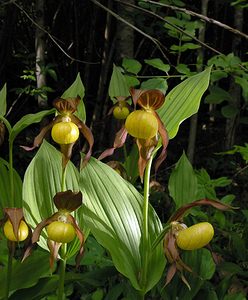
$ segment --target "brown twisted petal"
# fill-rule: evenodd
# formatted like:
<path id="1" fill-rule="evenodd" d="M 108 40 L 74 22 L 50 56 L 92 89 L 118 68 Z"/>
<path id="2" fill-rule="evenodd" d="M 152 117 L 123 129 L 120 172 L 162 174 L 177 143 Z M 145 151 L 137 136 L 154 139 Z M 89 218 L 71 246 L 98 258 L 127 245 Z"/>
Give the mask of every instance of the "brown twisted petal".
<path id="1" fill-rule="evenodd" d="M 52 269 L 54 265 L 54 261 L 57 259 L 59 250 L 62 244 L 63 243 L 56 242 L 48 239 L 47 242 L 48 247 L 50 251 L 50 255 L 49 260 L 50 269 Z"/>
<path id="2" fill-rule="evenodd" d="M 24 146 L 19 146 L 22 148 L 27 151 L 31 151 L 33 150 L 41 144 L 44 138 L 47 133 L 53 126 L 55 124 L 61 121 L 61 116 L 58 116 L 51 122 L 46 126 L 42 128 L 42 129 L 39 134 L 35 137 L 34 142 L 32 147 Z"/>
<path id="3" fill-rule="evenodd" d="M 174 221 L 180 221 L 183 217 L 186 212 L 193 207 L 198 206 L 205 205 L 209 205 L 221 210 L 223 210 L 238 209 L 238 207 L 233 207 L 229 205 L 223 203 L 217 200 L 205 199 L 202 199 L 186 204 L 178 209 L 171 217 L 169 221 L 171 222 Z"/>
<path id="4" fill-rule="evenodd" d="M 82 202 L 82 193 L 80 192 L 72 192 L 71 190 L 67 190 L 69 191 L 55 193 L 56 194 L 53 199 L 55 205 L 58 210 L 62 210 L 61 209 L 65 210 L 69 212 L 73 212 L 74 211 L 81 206 Z"/>
<path id="5" fill-rule="evenodd" d="M 164 95 L 160 90 L 153 89 L 151 90 L 147 90 L 141 93 L 139 96 L 137 103 L 142 107 L 146 109 L 150 109 L 155 110 L 161 107 L 163 104 L 165 100 L 165 96 Z"/>
<path id="6" fill-rule="evenodd" d="M 176 271 L 180 271 L 182 280 L 187 286 L 190 290 L 190 286 L 183 274 L 183 270 L 185 270 L 192 273 L 192 269 L 184 263 L 180 257 L 178 249 L 176 245 L 176 239 L 171 229 L 165 236 L 164 241 L 164 252 L 169 262 L 172 264 L 168 270 L 166 278 L 166 282 L 165 285 L 169 284 L 170 282 L 173 278 L 176 273 Z"/>
<path id="7" fill-rule="evenodd" d="M 122 126 L 122 127 L 116 134 L 114 143 L 113 147 L 105 150 L 98 158 L 98 160 L 101 160 L 105 158 L 106 157 L 110 156 L 114 153 L 115 149 L 122 147 L 124 145 L 127 135 L 127 131 L 125 127 L 126 126 Z"/>
<path id="8" fill-rule="evenodd" d="M 80 242 L 80 246 L 79 251 L 75 259 L 76 261 L 76 268 L 78 268 L 80 263 L 80 261 L 83 255 L 84 251 L 84 237 L 83 233 L 77 224 L 75 218 L 70 215 L 68 215 L 68 222 L 72 224 L 76 232 L 76 234 Z"/>
<path id="9" fill-rule="evenodd" d="M 58 218 L 59 213 L 55 213 L 55 214 L 48 218 L 41 221 L 36 227 L 33 232 L 31 241 L 27 248 L 26 249 L 23 256 L 22 261 L 24 261 L 31 253 L 33 247 L 35 243 L 37 243 L 39 240 L 41 232 L 45 226 L 46 226 L 54 221 L 56 221 Z"/>
<path id="10" fill-rule="evenodd" d="M 87 127 L 85 123 L 84 123 L 77 117 L 73 115 L 71 115 L 71 121 L 76 124 L 83 135 L 86 139 L 89 145 L 89 149 L 84 158 L 84 159 L 83 163 L 81 167 L 84 167 L 86 163 L 87 163 L 91 156 L 92 152 L 92 150 L 94 142 L 94 138 L 92 133 L 89 127 Z"/>
<path id="11" fill-rule="evenodd" d="M 81 99 L 80 96 L 75 97 L 77 98 L 69 98 L 65 99 L 61 98 L 58 98 L 53 101 L 53 105 L 59 112 L 63 114 L 64 113 L 72 114 L 77 110 L 77 106 L 79 105 Z"/>
<path id="12" fill-rule="evenodd" d="M 147 90 L 138 89 L 134 89 L 133 87 L 131 88 L 130 89 L 130 93 L 133 101 L 134 107 L 135 108 L 136 108 L 137 102 L 141 94 L 145 92 Z"/>

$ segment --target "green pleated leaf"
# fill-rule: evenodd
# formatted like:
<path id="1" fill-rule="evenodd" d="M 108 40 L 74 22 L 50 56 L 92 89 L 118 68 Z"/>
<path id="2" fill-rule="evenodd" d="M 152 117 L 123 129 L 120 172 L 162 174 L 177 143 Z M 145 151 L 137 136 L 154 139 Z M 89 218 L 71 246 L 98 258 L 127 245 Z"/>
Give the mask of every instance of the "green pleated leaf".
<path id="1" fill-rule="evenodd" d="M 162 121 L 165 125 L 169 135 L 170 140 L 175 137 L 178 131 L 180 124 L 186 119 L 197 112 L 199 108 L 201 98 L 204 93 L 208 87 L 209 83 L 210 74 L 211 68 L 207 68 L 206 70 L 202 72 L 187 79 L 178 85 L 172 90 L 171 90 L 167 96 L 164 104 L 158 111 Z"/>
<path id="2" fill-rule="evenodd" d="M 147 281 L 143 287 L 139 281 L 140 275 L 142 271 L 142 256 L 140 246 L 142 231 L 142 207 L 143 197 L 133 186 L 122 178 L 118 173 L 108 166 L 92 158 L 80 174 L 80 189 L 84 196 L 84 207 L 85 221 L 87 225 L 91 230 L 98 242 L 108 249 L 112 257 L 114 263 L 119 272 L 128 277 L 135 289 L 139 290 L 148 291 L 157 283 L 161 276 L 165 265 L 165 259 L 162 250 L 162 246 L 157 247 L 151 254 L 151 248 L 145 249 L 150 254 L 149 259 L 147 277 Z M 151 244 L 162 229 L 163 228 L 154 210 L 150 206 L 149 213 L 149 235 Z"/>
<path id="3" fill-rule="evenodd" d="M 3 87 L 0 91 L 0 116 L 4 116 L 6 114 L 7 104 L 6 97 L 7 93 L 7 89 L 6 82 Z"/>
<path id="4" fill-rule="evenodd" d="M 10 143 L 13 142 L 17 135 L 24 129 L 30 125 L 34 123 L 39 123 L 44 117 L 55 113 L 55 109 L 50 109 L 52 110 L 47 110 L 41 111 L 37 113 L 33 114 L 28 114 L 24 116 L 15 124 L 10 132 L 9 141 Z"/>
<path id="5" fill-rule="evenodd" d="M 127 83 L 124 75 L 122 74 L 121 69 L 122 68 L 115 66 L 117 65 L 113 65 L 113 70 L 112 75 L 110 81 L 109 88 L 108 93 L 109 91 L 109 95 L 112 101 L 116 102 L 115 97 L 122 96 L 128 96 L 130 95 Z"/>
<path id="6" fill-rule="evenodd" d="M 62 163 L 62 158 L 61 153 L 54 148 L 54 147 L 44 140 L 38 151 L 32 160 L 27 169 L 24 176 L 23 189 L 23 201 L 24 213 L 26 221 L 33 228 L 44 219 L 49 217 L 54 214 L 57 210 L 53 202 L 53 198 L 56 193 L 61 191 Z M 66 171 L 65 190 L 79 191 L 78 183 L 79 177 L 79 173 L 73 164 L 69 162 Z M 47 249 L 46 242 L 43 238 L 40 241 L 40 246 Z M 77 218 L 81 226 L 81 220 Z"/>
<path id="7" fill-rule="evenodd" d="M 168 186 L 170 195 L 174 201 L 176 205 L 176 209 L 177 209 L 185 204 L 192 202 L 197 199 L 198 184 L 197 177 L 192 166 L 184 152 L 176 165 L 170 176 Z"/>
<path id="8" fill-rule="evenodd" d="M 80 76 L 80 73 L 78 73 L 76 78 L 75 80 L 69 88 L 65 91 L 61 97 L 62 98 L 64 99 L 69 98 L 75 98 L 78 96 L 80 96 L 81 100 L 77 108 L 77 112 L 75 114 L 78 118 L 84 122 L 85 122 L 86 118 L 86 114 L 85 107 L 83 100 L 85 93 L 85 89 Z"/>
<path id="9" fill-rule="evenodd" d="M 9 202 L 11 197 L 10 192 L 10 182 L 9 167 L 9 163 L 3 159 L 1 157 L 0 160 L 0 209 L 0 217 L 2 214 L 2 209 L 7 207 L 11 207 Z M 14 170 L 13 174 L 14 186 L 14 207 L 17 207 L 21 208 L 22 206 L 22 181 L 18 173 Z"/>

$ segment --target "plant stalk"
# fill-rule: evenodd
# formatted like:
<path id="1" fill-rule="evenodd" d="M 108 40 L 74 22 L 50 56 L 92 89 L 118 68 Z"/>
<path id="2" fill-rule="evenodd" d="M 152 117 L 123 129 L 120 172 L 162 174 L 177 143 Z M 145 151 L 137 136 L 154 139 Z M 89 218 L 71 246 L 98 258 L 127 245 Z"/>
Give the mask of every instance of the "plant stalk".
<path id="1" fill-rule="evenodd" d="M 148 226 L 149 208 L 149 190 L 150 176 L 152 163 L 153 159 L 153 155 L 152 155 L 149 160 L 145 170 L 144 179 L 144 191 L 143 212 L 143 235 L 142 244 L 143 262 L 143 267 L 141 277 L 142 286 L 144 286 L 145 288 L 147 277 L 147 272 L 149 253 L 149 248 L 150 250 L 149 243 L 149 230 Z"/>
<path id="2" fill-rule="evenodd" d="M 10 203 L 10 207 L 15 207 L 14 202 L 14 180 L 13 163 L 13 142 L 10 142 L 9 145 L 9 172 L 10 188 L 10 200 L 9 198 Z"/>
<path id="3" fill-rule="evenodd" d="M 65 182 L 66 176 L 66 167 L 67 167 L 66 165 L 63 169 L 62 167 L 62 171 L 61 186 L 61 190 L 62 192 L 65 191 L 65 186 L 66 186 Z"/>
<path id="4" fill-rule="evenodd" d="M 61 254 L 60 252 L 61 258 L 60 263 L 59 276 L 58 293 L 58 300 L 63 300 L 65 299 L 64 290 L 65 275 L 66 267 L 66 259 L 67 245 L 65 242 L 61 247 Z"/>

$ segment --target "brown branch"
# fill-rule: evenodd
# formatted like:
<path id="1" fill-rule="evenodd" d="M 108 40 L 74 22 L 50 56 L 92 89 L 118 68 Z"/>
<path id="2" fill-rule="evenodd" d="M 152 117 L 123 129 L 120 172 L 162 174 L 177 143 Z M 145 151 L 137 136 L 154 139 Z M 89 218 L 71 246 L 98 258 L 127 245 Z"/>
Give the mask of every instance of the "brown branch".
<path id="1" fill-rule="evenodd" d="M 114 0 L 124 5 L 130 6 L 146 13 L 153 16 L 162 21 L 168 24 L 173 27 L 180 32 L 185 35 L 186 35 L 197 42 L 199 44 L 206 48 L 207 48 L 214 52 L 218 54 L 224 54 L 214 48 L 201 41 L 192 35 L 182 29 L 174 24 L 166 20 L 162 17 L 161 16 L 146 9 L 139 7 L 138 6 L 123 2 L 119 0 Z M 153 3 L 161 5 L 160 4 L 156 2 Z M 145 1 L 148 2 L 154 2 L 152 1 Z"/>
<path id="2" fill-rule="evenodd" d="M 98 64 L 101 62 L 89 62 L 81 60 L 74 58 L 71 56 L 59 45 L 55 39 L 47 30 L 42 27 L 36 22 L 33 19 L 23 8 L 23 7 L 16 3 L 16 1 L 13 1 L 12 3 L 21 10 L 32 23 L 39 29 L 43 32 L 47 34 L 48 36 L 53 42 L 62 52 L 65 56 L 74 62 L 77 62 L 85 64 Z"/>
<path id="3" fill-rule="evenodd" d="M 162 49 L 164 47 L 161 43 L 160 41 L 146 33 L 123 18 L 113 11 L 109 9 L 96 0 L 91 0 L 91 2 L 92 2 L 100 7 L 112 15 L 118 20 L 124 23 L 132 28 L 144 36 L 152 41 L 157 47 L 163 56 L 168 62 L 169 60 L 168 58 Z M 129 4 L 127 5 L 131 6 L 133 5 Z M 126 2 L 125 4 L 127 4 Z M 134 7 L 136 7 L 135 5 Z"/>
<path id="4" fill-rule="evenodd" d="M 210 18 L 206 16 L 192 11 L 184 8 L 181 8 L 174 6 L 166 4 L 148 0 L 141 0 L 144 2 L 157 5 L 160 6 L 166 7 L 171 9 L 174 10 L 180 11 L 185 13 L 199 18 L 208 22 L 212 24 L 214 24 L 227 30 L 233 33 L 241 36 L 246 39 L 248 39 L 248 35 L 236 29 L 231 27 L 228 25 L 214 19 Z"/>

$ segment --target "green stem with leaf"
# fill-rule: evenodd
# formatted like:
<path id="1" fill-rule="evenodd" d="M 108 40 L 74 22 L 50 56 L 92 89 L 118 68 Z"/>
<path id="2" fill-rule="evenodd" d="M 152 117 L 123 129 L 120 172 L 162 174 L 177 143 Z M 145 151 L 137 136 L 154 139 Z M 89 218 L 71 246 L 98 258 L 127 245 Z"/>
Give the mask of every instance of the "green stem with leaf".
<path id="1" fill-rule="evenodd" d="M 151 170 L 153 159 L 157 152 L 161 146 L 161 145 L 160 141 L 154 150 L 148 162 L 145 170 L 144 179 L 144 191 L 143 212 L 143 216 L 142 247 L 142 256 L 143 260 L 142 263 L 143 267 L 141 275 L 141 282 L 144 289 L 141 300 L 142 299 L 144 299 L 145 295 L 145 289 L 147 285 L 147 274 L 148 270 L 149 256 L 152 250 L 153 250 L 151 245 L 150 242 L 151 242 L 149 238 L 149 200 L 150 180 Z"/>
<path id="2" fill-rule="evenodd" d="M 7 273 L 7 277 L 5 291 L 5 298 L 3 299 L 8 300 L 9 298 L 10 284 L 11 282 L 12 272 L 13 258 L 15 250 L 15 242 L 9 242 L 8 240 L 9 246 L 8 258 Z"/>
<path id="3" fill-rule="evenodd" d="M 150 176 L 152 163 L 153 159 L 153 155 L 152 155 L 148 162 L 148 163 L 145 170 L 144 179 L 144 191 L 143 212 L 143 229 L 142 234 L 143 232 L 142 241 L 142 251 L 143 263 L 142 261 L 143 266 L 141 278 L 142 286 L 146 286 L 148 266 L 149 252 L 150 247 L 149 242 L 149 230 L 148 226 L 149 226 L 148 220 L 149 216 L 149 190 Z"/>
<path id="4" fill-rule="evenodd" d="M 67 248 L 67 244 L 65 243 L 61 246 L 60 250 L 60 254 L 61 260 L 60 258 L 59 276 L 58 295 L 58 300 L 63 300 L 65 299 L 64 290 L 65 275 L 66 269 L 66 264 L 67 258 L 66 260 Z M 62 168 L 61 187 L 61 192 L 65 191 L 66 183 L 65 185 L 66 177 L 66 166 Z"/>

